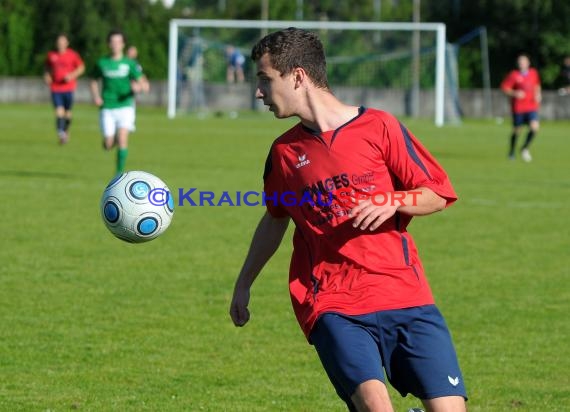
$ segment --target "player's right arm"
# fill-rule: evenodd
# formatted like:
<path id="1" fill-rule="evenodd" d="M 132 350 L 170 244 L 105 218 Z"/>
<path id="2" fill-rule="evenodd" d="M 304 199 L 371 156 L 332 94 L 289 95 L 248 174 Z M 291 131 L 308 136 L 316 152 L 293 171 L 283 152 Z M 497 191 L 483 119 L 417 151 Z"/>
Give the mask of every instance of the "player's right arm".
<path id="1" fill-rule="evenodd" d="M 501 89 L 506 96 L 517 99 L 521 99 L 525 97 L 524 91 L 519 89 L 515 89 L 515 72 L 510 72 L 508 76 L 504 79 L 500 86 Z"/>
<path id="2" fill-rule="evenodd" d="M 236 326 L 244 326 L 248 321 L 250 316 L 248 308 L 251 286 L 265 265 L 278 248 L 287 229 L 290 217 L 276 218 L 267 211 L 260 221 L 254 235 L 245 261 L 235 284 L 232 301 L 230 307 L 230 315 L 233 322 Z"/>
<path id="3" fill-rule="evenodd" d="M 89 85 L 92 98 L 95 105 L 99 107 L 103 105 L 103 100 L 101 96 L 99 84 L 100 79 L 103 77 L 101 68 L 100 67 L 98 62 L 90 75 L 91 79 Z"/>
<path id="4" fill-rule="evenodd" d="M 91 79 L 90 84 L 90 89 L 93 101 L 96 106 L 102 106 L 103 102 L 100 92 L 99 87 L 99 81 L 96 79 Z"/>
<path id="5" fill-rule="evenodd" d="M 53 81 L 51 73 L 51 67 L 49 63 L 49 58 L 46 58 L 46 60 L 44 66 L 44 70 L 43 79 L 46 85 L 50 86 L 51 85 Z"/>

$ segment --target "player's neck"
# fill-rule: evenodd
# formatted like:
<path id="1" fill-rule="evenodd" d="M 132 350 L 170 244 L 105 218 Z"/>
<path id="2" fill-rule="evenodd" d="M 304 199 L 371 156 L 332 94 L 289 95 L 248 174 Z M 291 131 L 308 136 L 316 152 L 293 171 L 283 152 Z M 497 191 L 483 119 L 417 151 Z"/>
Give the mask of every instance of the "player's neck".
<path id="1" fill-rule="evenodd" d="M 331 130 L 335 130 L 358 115 L 359 111 L 358 107 L 345 104 L 339 100 L 329 91 L 321 89 L 317 89 L 307 93 L 307 102 L 305 109 L 299 116 L 303 124 L 313 130 L 322 132 Z"/>
<path id="2" fill-rule="evenodd" d="M 124 55 L 122 54 L 124 53 L 113 53 L 112 52 L 111 57 L 113 60 L 118 60 L 122 59 Z"/>

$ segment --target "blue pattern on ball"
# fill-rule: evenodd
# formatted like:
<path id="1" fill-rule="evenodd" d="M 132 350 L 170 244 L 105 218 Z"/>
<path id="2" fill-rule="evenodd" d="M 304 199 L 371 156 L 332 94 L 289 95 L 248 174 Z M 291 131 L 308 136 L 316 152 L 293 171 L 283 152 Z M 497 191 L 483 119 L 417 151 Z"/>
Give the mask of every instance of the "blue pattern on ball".
<path id="1" fill-rule="evenodd" d="M 170 212 L 173 212 L 174 210 L 174 202 L 173 197 L 170 192 L 167 192 L 168 199 L 167 203 L 167 207 Z"/>
<path id="2" fill-rule="evenodd" d="M 144 218 L 138 223 L 137 228 L 139 232 L 143 235 L 149 235 L 156 231 L 158 227 L 158 222 L 155 218 L 151 217 L 148 217 Z"/>
<path id="3" fill-rule="evenodd" d="M 142 181 L 137 181 L 133 183 L 132 183 L 129 189 L 130 192 L 132 196 L 139 200 L 145 199 L 147 197 L 150 190 L 150 186 L 146 182 Z"/>
<path id="4" fill-rule="evenodd" d="M 124 173 L 123 174 L 119 174 L 112 179 L 107 186 L 106 189 L 110 188 L 113 185 L 123 177 Z"/>
<path id="5" fill-rule="evenodd" d="M 114 202 L 110 201 L 109 201 L 105 204 L 104 209 L 104 215 L 107 221 L 111 222 L 109 223 L 114 223 L 118 221 L 120 214 L 119 208 L 118 207 Z"/>

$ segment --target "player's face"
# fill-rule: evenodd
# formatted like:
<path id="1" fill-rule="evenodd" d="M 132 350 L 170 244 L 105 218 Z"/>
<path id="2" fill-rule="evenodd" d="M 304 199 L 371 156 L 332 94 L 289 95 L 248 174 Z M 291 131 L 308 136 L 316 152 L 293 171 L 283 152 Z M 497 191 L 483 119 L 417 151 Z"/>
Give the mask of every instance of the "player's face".
<path id="1" fill-rule="evenodd" d="M 517 60 L 517 64 L 520 71 L 527 71 L 530 66 L 530 62 L 528 58 L 525 56 L 519 56 Z"/>
<path id="2" fill-rule="evenodd" d="M 57 50 L 61 52 L 66 50 L 69 44 L 68 40 L 65 35 L 64 37 L 62 34 L 62 36 L 58 36 L 56 40 L 56 46 Z"/>
<path id="3" fill-rule="evenodd" d="M 272 111 L 277 118 L 284 118 L 296 115 L 295 106 L 297 100 L 295 94 L 295 82 L 292 74 L 283 75 L 273 67 L 270 61 L 269 54 L 264 54 L 257 62 L 257 75 L 256 98 L 262 99 L 265 105 L 269 106 L 269 110 Z"/>
<path id="4" fill-rule="evenodd" d="M 138 57 L 138 51 L 136 47 L 132 46 L 127 49 L 127 57 L 134 60 Z"/>
<path id="5" fill-rule="evenodd" d="M 120 34 L 115 34 L 110 37 L 108 45 L 112 55 L 117 56 L 117 55 L 121 55 L 125 46 L 123 36 Z"/>

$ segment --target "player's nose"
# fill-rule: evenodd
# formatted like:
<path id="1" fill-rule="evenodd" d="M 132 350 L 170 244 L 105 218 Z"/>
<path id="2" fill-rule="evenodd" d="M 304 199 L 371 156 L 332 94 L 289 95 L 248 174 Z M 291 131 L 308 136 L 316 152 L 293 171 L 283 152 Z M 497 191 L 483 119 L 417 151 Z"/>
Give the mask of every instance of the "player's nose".
<path id="1" fill-rule="evenodd" d="M 258 99 L 262 99 L 264 96 L 264 95 L 259 87 L 260 86 L 256 87 L 255 93 L 255 97 Z"/>

